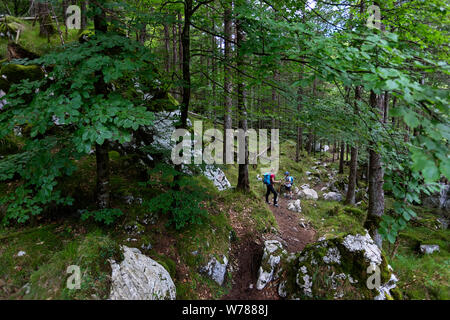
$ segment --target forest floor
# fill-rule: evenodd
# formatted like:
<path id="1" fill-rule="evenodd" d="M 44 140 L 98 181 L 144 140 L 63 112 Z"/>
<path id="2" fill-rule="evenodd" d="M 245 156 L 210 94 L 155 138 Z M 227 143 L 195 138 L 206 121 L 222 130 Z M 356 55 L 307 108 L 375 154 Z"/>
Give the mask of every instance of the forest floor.
<path id="1" fill-rule="evenodd" d="M 281 172 L 288 170 L 295 178 L 295 185 L 310 184 L 319 194 L 319 200 L 301 200 L 302 213 L 287 211 L 288 200 L 280 197 L 279 208 L 264 203 L 265 186 L 256 177 L 260 170 L 251 167 L 249 173 L 251 188 L 250 194 L 243 194 L 232 189 L 220 192 L 203 176 L 194 179 L 211 192 L 212 199 L 205 202 L 206 216 L 202 224 L 193 224 L 179 230 L 168 224 L 168 215 L 156 215 L 153 222 L 143 223 L 149 213 L 146 207 L 136 202 L 128 204 L 122 199 L 132 195 L 145 201 L 162 191 L 142 186 L 138 183 L 139 174 L 126 165 L 126 158 L 111 154 L 113 204 L 122 209 L 124 215 L 114 226 L 106 227 L 92 221 L 81 221 L 77 210 L 87 208 L 94 194 L 95 158 L 90 156 L 81 161 L 76 175 L 61 183 L 62 188 L 81 194 L 72 210 L 58 211 L 51 216 L 35 217 L 26 225 L 0 226 L 0 299 L 106 299 L 109 294 L 110 267 L 105 258 L 116 254 L 119 244 L 139 248 L 146 255 L 163 265 L 172 276 L 176 286 L 178 299 L 233 299 L 246 300 L 279 299 L 276 281 L 271 282 L 261 292 L 255 288 L 265 240 L 279 240 L 289 252 L 297 252 L 320 237 L 329 238 L 352 232 L 364 232 L 363 225 L 368 210 L 365 199 L 359 207 L 347 206 L 334 201 L 324 201 L 321 189 L 328 180 L 328 174 L 337 170 L 338 162 L 323 162 L 331 155 L 324 155 L 320 165 L 316 164 L 319 160 L 306 154 L 298 164 L 291 157 L 295 152 L 295 145 L 282 144 Z M 448 283 L 450 276 L 450 231 L 441 229 L 437 219 L 441 216 L 432 209 L 416 207 L 418 217 L 400 234 L 397 247 L 386 242 L 384 249 L 397 276 L 405 299 L 448 299 L 450 295 Z M 225 282 L 222 287 L 199 271 L 199 267 L 205 265 L 212 256 L 219 258 L 224 255 L 228 256 L 229 266 Z M 81 290 L 71 291 L 65 289 L 67 265 L 78 264 L 86 273 Z M 439 244 L 441 251 L 430 255 L 422 255 L 418 250 L 419 244 Z M 232 185 L 237 185 L 237 166 L 230 166 L 224 169 Z M 388 195 L 386 201 L 386 212 L 394 205 Z M 0 193 L 8 190 L 8 185 L 4 184 L 0 186 Z M 339 182 L 347 176 L 343 174 L 335 176 Z M 366 188 L 365 181 L 359 181 L 359 188 Z M 137 230 L 130 233 L 128 226 L 134 226 Z M 152 249 L 143 250 L 150 242 Z M 23 256 L 19 256 L 20 251 L 26 252 Z M 314 172 L 308 176 L 307 171 Z"/>

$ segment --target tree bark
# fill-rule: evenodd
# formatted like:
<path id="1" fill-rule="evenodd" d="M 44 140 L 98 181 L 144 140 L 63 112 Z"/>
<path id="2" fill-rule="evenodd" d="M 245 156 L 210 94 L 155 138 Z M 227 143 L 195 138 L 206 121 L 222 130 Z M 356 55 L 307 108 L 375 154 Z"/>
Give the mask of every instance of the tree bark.
<path id="1" fill-rule="evenodd" d="M 97 170 L 96 199 L 97 209 L 105 209 L 110 207 L 110 186 L 109 153 L 109 143 L 106 139 L 102 145 L 96 144 L 96 158 Z M 107 33 L 106 15 L 102 10 L 101 13 L 94 16 L 94 23 L 95 33 L 100 32 Z M 106 95 L 108 91 L 101 72 L 96 72 L 100 79 L 95 84 L 95 90 L 97 95 Z"/>
<path id="2" fill-rule="evenodd" d="M 55 33 L 55 30 L 52 23 L 51 15 L 50 11 L 49 4 L 48 2 L 37 2 L 37 12 L 39 19 L 40 29 L 40 33 L 38 34 L 42 37 L 48 37 Z"/>
<path id="3" fill-rule="evenodd" d="M 242 74 L 239 72 L 243 67 L 243 60 L 244 58 L 241 49 L 242 45 L 245 40 L 245 35 L 240 20 L 236 19 L 235 23 L 236 29 L 237 62 L 237 104 L 239 120 L 239 128 L 243 130 L 246 134 L 248 128 L 247 127 L 247 113 L 245 103 L 245 85 Z M 244 145 L 245 151 L 245 164 L 239 164 L 238 180 L 237 185 L 237 189 L 244 192 L 250 192 L 250 186 L 248 174 L 248 137 L 245 137 L 245 141 Z"/>
<path id="4" fill-rule="evenodd" d="M 369 184 L 369 199 L 368 214 L 365 226 L 369 231 L 370 234 L 379 248 L 382 248 L 382 238 L 378 231 L 381 217 L 384 213 L 384 193 L 383 189 L 384 179 L 384 171 L 382 166 L 381 155 L 374 150 L 374 144 L 372 141 L 369 146 L 369 178 L 368 176 Z M 374 111 L 378 113 L 383 112 L 381 104 L 380 106 L 381 101 L 373 91 L 370 92 L 370 104 Z"/>
<path id="5" fill-rule="evenodd" d="M 348 186 L 345 203 L 348 204 L 355 204 L 355 195 L 357 180 L 358 155 L 358 150 L 355 144 L 354 146 L 351 147 L 351 156 L 349 172 L 349 181 Z M 357 115 L 358 111 L 358 106 L 357 102 L 361 99 L 361 93 L 362 87 L 358 85 L 355 89 L 355 96 L 354 111 Z"/>
<path id="6" fill-rule="evenodd" d="M 182 52 L 182 61 L 183 85 L 182 92 L 181 117 L 181 128 L 187 128 L 187 122 L 191 93 L 191 85 L 190 62 L 190 31 L 191 21 L 193 6 L 193 0 L 185 0 L 184 15 L 184 22 L 183 29 L 181 34 Z"/>
<path id="7" fill-rule="evenodd" d="M 301 126 L 297 123 L 297 133 L 296 154 L 296 162 L 300 162 L 300 152 L 303 151 L 303 127 Z M 303 91 L 301 86 L 299 86 L 298 93 L 298 100 L 297 109 L 298 113 L 300 113 L 302 109 L 302 99 Z M 302 79 L 302 74 L 300 74 L 300 79 Z M 297 120 L 299 120 L 299 116 L 298 115 Z"/>
<path id="8" fill-rule="evenodd" d="M 338 173 L 342 174 L 344 171 L 344 166 L 345 148 L 345 144 L 342 140 L 340 147 L 340 152 L 339 165 L 339 169 Z"/>
<path id="9" fill-rule="evenodd" d="M 81 30 L 85 30 L 87 26 L 87 2 L 86 0 L 82 0 L 81 3 Z"/>
<path id="10" fill-rule="evenodd" d="M 166 73 L 169 73 L 170 71 L 170 61 L 171 63 L 170 56 L 170 44 L 169 25 L 166 23 L 164 23 L 164 34 L 165 52 L 165 67 Z"/>
<path id="11" fill-rule="evenodd" d="M 226 129 L 232 129 L 232 91 L 231 70 L 230 66 L 232 58 L 231 53 L 232 25 L 232 15 L 231 8 L 228 2 L 223 3 L 225 7 L 224 14 L 224 35 L 225 39 L 224 48 L 224 56 L 225 60 L 224 69 L 224 106 L 225 110 L 224 115 L 224 133 L 226 138 Z M 223 154 L 225 163 L 226 156 L 227 152 L 226 147 L 226 142 L 224 145 L 224 150 Z"/>

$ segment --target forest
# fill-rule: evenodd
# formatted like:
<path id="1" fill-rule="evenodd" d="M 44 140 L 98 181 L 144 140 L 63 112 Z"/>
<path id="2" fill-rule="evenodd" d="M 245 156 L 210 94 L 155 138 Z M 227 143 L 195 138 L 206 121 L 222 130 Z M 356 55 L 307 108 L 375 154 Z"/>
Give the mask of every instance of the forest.
<path id="1" fill-rule="evenodd" d="M 449 59 L 450 3 L 443 0 L 1 0 L 0 13 L 0 300 L 450 300 L 450 186 Z"/>

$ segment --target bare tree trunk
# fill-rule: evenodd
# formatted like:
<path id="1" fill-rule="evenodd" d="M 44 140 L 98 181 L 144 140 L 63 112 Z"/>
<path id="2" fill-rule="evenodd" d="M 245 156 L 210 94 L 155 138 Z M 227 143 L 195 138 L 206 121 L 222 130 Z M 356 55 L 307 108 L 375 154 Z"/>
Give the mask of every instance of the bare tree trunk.
<path id="1" fill-rule="evenodd" d="M 102 145 L 96 144 L 96 153 L 97 175 L 96 203 L 98 209 L 105 209 L 110 207 L 110 186 L 109 153 L 109 143 L 106 139 Z M 105 13 L 102 10 L 101 13 L 94 16 L 94 28 L 96 32 L 107 32 L 107 26 Z M 108 92 L 107 87 L 104 81 L 101 71 L 96 73 L 99 79 L 95 84 L 95 89 L 96 93 L 106 95 Z"/>
<path id="2" fill-rule="evenodd" d="M 165 52 L 165 67 L 166 73 L 169 73 L 170 71 L 170 42 L 169 27 L 167 23 L 164 23 L 164 34 Z"/>
<path id="3" fill-rule="evenodd" d="M 297 133 L 296 154 L 296 162 L 299 162 L 300 158 L 300 152 L 303 151 L 303 127 L 301 126 L 297 123 Z M 298 93 L 298 97 L 297 112 L 300 113 L 302 109 L 302 99 L 303 91 L 301 86 L 299 86 Z M 300 79 L 302 79 L 302 74 L 300 74 Z M 298 122 L 299 118 L 299 116 L 298 115 L 297 120 Z"/>
<path id="4" fill-rule="evenodd" d="M 345 203 L 348 204 L 355 204 L 355 195 L 357 180 L 358 155 L 358 150 L 355 144 L 354 146 L 351 147 L 351 156 L 349 172 L 349 181 L 348 186 Z M 358 85 L 355 89 L 355 98 L 354 109 L 355 113 L 358 113 L 358 106 L 357 102 L 361 99 L 361 93 L 362 87 Z"/>
<path id="5" fill-rule="evenodd" d="M 81 30 L 85 30 L 87 26 L 87 0 L 82 0 L 81 3 Z"/>
<path id="6" fill-rule="evenodd" d="M 52 24 L 50 9 L 49 4 L 48 2 L 37 2 L 37 12 L 39 19 L 40 29 L 40 33 L 38 34 L 42 37 L 49 37 L 56 32 Z"/>
<path id="7" fill-rule="evenodd" d="M 187 128 L 187 122 L 191 93 L 191 85 L 190 62 L 190 31 L 191 21 L 193 6 L 193 0 L 185 0 L 184 24 L 183 29 L 181 34 L 182 52 L 182 60 L 183 80 L 181 112 L 181 128 Z"/>
<path id="8" fill-rule="evenodd" d="M 237 104 L 239 120 L 239 127 L 245 132 L 247 132 L 247 113 L 245 103 L 245 86 L 242 75 L 239 71 L 243 69 L 243 60 L 244 58 L 241 49 L 242 45 L 245 40 L 245 35 L 241 25 L 241 21 L 237 18 L 235 23 L 236 29 L 236 35 L 237 57 L 237 68 L 238 72 L 237 77 Z M 245 164 L 239 164 L 238 180 L 237 185 L 237 189 L 246 192 L 250 192 L 250 186 L 248 174 L 248 137 L 245 137 L 245 141 L 244 145 L 245 151 Z"/>
<path id="9" fill-rule="evenodd" d="M 224 4 L 225 8 L 224 13 L 224 35 L 225 39 L 224 50 L 224 56 L 225 60 L 224 69 L 224 106 L 225 110 L 224 115 L 224 131 L 232 128 L 232 107 L 233 103 L 232 98 L 232 89 L 231 70 L 230 66 L 232 58 L 231 46 L 232 32 L 232 13 L 231 8 L 229 3 L 225 2 Z M 223 154 L 225 163 L 226 156 L 227 152 L 226 147 L 227 143 L 224 143 L 224 150 Z M 232 150 L 228 151 L 232 153 Z"/>
<path id="10" fill-rule="evenodd" d="M 382 248 L 382 239 L 378 230 L 381 218 L 384 213 L 384 193 L 383 189 L 384 179 L 384 172 L 382 166 L 381 155 L 374 150 L 374 144 L 371 143 L 369 151 L 369 202 L 367 219 L 364 226 L 368 229 L 370 234 L 379 248 Z M 370 105 L 377 112 L 383 111 L 380 100 L 372 90 L 370 96 Z"/>
<path id="11" fill-rule="evenodd" d="M 340 152 L 339 165 L 339 169 L 338 173 L 342 174 L 344 171 L 344 166 L 345 148 L 345 144 L 342 140 L 340 147 Z"/>

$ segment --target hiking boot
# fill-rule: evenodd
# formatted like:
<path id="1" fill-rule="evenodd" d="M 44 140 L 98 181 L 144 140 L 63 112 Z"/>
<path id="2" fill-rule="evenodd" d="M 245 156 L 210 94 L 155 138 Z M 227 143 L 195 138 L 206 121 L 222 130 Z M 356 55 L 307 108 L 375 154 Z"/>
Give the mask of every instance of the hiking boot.
<path id="1" fill-rule="evenodd" d="M 279 207 L 279 205 L 278 204 L 274 204 L 275 207 Z"/>

